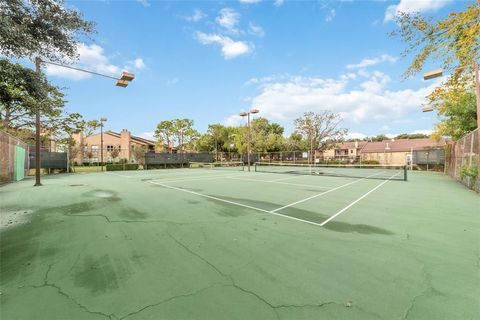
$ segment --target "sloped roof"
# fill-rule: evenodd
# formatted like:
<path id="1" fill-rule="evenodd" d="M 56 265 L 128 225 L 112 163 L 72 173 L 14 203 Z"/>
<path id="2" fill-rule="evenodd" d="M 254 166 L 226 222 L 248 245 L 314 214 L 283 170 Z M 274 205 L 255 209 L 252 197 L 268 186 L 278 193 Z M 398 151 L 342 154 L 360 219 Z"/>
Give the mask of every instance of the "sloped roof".
<path id="1" fill-rule="evenodd" d="M 343 142 L 345 143 L 341 143 L 337 144 L 335 148 L 338 149 L 355 149 L 355 145 L 356 142 Z M 356 147 L 357 149 L 361 149 L 369 142 L 365 141 L 357 141 L 357 147 Z"/>
<path id="2" fill-rule="evenodd" d="M 156 143 L 157 142 L 148 139 L 142 138 L 137 136 L 131 135 L 131 140 L 132 140 L 138 143 L 148 145 L 155 145 Z M 115 132 L 108 130 L 109 131 L 105 131 L 104 134 L 108 134 L 115 137 L 120 138 L 120 133 Z M 93 136 L 98 135 L 101 133 L 96 133 L 98 134 L 92 135 Z"/>
<path id="3" fill-rule="evenodd" d="M 426 149 L 435 148 L 440 148 L 445 146 L 445 140 L 438 141 L 426 138 L 421 139 L 400 139 L 384 140 L 380 142 L 368 142 L 362 150 L 362 153 L 366 153 L 391 152 L 408 152 L 412 150 Z"/>

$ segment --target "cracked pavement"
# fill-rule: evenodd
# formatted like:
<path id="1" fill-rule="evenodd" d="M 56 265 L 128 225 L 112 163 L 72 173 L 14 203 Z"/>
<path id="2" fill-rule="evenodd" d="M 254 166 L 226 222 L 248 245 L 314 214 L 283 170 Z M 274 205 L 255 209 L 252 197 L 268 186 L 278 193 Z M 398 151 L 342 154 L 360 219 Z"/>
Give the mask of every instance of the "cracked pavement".
<path id="1" fill-rule="evenodd" d="M 480 313 L 480 222 L 478 217 L 479 197 L 444 177 L 413 175 L 410 182 L 395 184 L 395 193 L 381 189 L 374 195 L 385 200 L 362 203 L 330 229 L 319 228 L 260 214 L 253 211 L 147 184 L 140 178 L 127 180 L 120 177 L 91 174 L 46 177 L 44 187 L 32 189 L 29 180 L 0 187 L 0 212 L 28 212 L 21 223 L 0 229 L 0 319 L 109 319 L 113 320 L 164 319 L 467 319 L 475 319 Z M 188 187 L 220 197 L 232 196 L 231 186 L 218 181 L 197 181 L 190 186 L 184 182 L 177 182 L 179 187 Z M 237 193 L 248 198 L 265 191 L 247 182 L 239 182 Z M 329 205 L 320 201 L 294 209 L 296 213 L 311 212 L 319 205 Z M 269 192 L 277 195 L 296 191 L 275 185 Z M 435 192 L 427 192 L 432 183 L 436 186 Z M 83 184 L 74 188 L 67 188 L 72 183 Z M 373 226 L 356 231 L 357 226 Z M 398 197 L 409 200 L 398 204 Z M 359 182 L 358 192 L 365 192 Z"/>

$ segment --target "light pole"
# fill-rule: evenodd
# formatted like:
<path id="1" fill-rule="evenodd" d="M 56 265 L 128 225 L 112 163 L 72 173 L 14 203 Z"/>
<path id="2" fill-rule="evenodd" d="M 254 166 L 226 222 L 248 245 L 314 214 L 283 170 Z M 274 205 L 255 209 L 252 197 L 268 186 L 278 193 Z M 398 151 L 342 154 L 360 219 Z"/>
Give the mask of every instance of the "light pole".
<path id="1" fill-rule="evenodd" d="M 476 98 L 477 118 L 477 128 L 480 128 L 480 83 L 479 68 L 478 64 L 475 60 L 473 63 L 473 67 L 475 75 L 475 86 Z M 424 80 L 428 80 L 443 76 L 443 71 L 440 67 L 440 69 L 436 69 L 425 73 L 424 76 Z M 422 108 L 423 113 L 424 112 L 428 112 L 433 111 L 433 108 L 429 106 Z"/>
<path id="2" fill-rule="evenodd" d="M 250 151 L 251 145 L 251 138 L 250 119 L 250 114 L 254 114 L 259 113 L 259 110 L 257 109 L 251 109 L 250 111 L 246 112 L 241 112 L 239 115 L 243 117 L 247 116 L 248 136 L 247 153 L 248 171 L 250 171 L 250 157 L 251 149 Z"/>
<path id="3" fill-rule="evenodd" d="M 47 61 L 42 60 L 40 57 L 36 57 L 35 60 L 36 73 L 41 76 L 41 64 L 49 64 L 65 68 L 87 73 L 96 75 L 101 76 L 112 79 L 117 80 L 116 85 L 117 86 L 126 88 L 131 80 L 132 81 L 135 77 L 134 73 L 122 72 L 119 78 L 114 77 L 99 73 L 79 68 L 68 66 L 61 64 L 53 62 Z M 42 186 L 41 181 L 40 168 L 41 164 L 40 145 L 40 133 L 41 129 L 40 116 L 40 106 L 37 106 L 36 111 L 35 128 L 36 126 L 35 139 L 35 173 L 36 181 L 34 186 Z"/>
<path id="4" fill-rule="evenodd" d="M 103 128 L 104 124 L 103 123 L 107 121 L 107 118 L 102 117 L 103 118 L 100 118 L 101 137 L 101 161 L 100 159 L 101 170 L 103 173 L 103 165 L 104 161 L 103 152 Z"/>

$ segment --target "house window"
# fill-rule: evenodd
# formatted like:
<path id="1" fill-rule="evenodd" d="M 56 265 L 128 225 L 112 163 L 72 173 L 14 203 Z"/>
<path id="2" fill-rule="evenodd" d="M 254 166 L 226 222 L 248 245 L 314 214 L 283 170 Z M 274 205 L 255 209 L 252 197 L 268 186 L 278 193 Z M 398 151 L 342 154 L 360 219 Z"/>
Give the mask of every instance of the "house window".
<path id="1" fill-rule="evenodd" d="M 106 148 L 108 152 L 109 152 L 113 151 L 114 147 L 113 145 L 107 145 Z"/>
<path id="2" fill-rule="evenodd" d="M 351 148 L 350 153 L 353 154 L 354 152 L 353 148 L 352 150 Z"/>

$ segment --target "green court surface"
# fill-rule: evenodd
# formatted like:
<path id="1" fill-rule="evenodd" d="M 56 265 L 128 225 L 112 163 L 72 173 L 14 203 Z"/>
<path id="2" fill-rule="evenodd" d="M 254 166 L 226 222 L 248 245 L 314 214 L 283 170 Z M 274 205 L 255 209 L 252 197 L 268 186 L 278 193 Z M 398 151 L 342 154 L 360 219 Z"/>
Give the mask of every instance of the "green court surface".
<path id="1" fill-rule="evenodd" d="M 408 181 L 403 181 L 236 171 L 232 170 L 202 169 L 176 169 L 45 176 L 42 187 L 33 187 L 33 180 L 26 180 L 0 187 L 1 247 L 0 319 L 340 319 L 480 319 L 480 197 L 442 174 L 410 172 Z"/>

